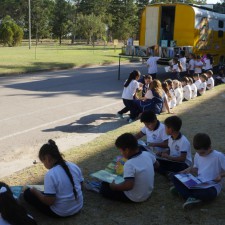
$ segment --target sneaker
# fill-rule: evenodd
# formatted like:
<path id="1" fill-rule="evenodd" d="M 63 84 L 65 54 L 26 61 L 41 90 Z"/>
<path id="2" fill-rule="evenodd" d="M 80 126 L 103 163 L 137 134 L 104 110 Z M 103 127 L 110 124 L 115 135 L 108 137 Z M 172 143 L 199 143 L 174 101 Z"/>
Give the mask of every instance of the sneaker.
<path id="1" fill-rule="evenodd" d="M 117 113 L 117 117 L 121 118 L 119 119 L 124 119 L 123 114 Z"/>
<path id="2" fill-rule="evenodd" d="M 100 192 L 100 186 L 101 188 L 100 183 L 99 181 L 97 185 L 96 183 L 98 182 L 91 182 L 87 181 L 84 185 L 85 189 L 91 191 L 98 193 Z"/>
<path id="3" fill-rule="evenodd" d="M 189 209 L 196 205 L 197 205 L 202 202 L 201 201 L 201 200 L 191 197 L 189 197 L 183 205 L 184 210 L 185 209 Z"/>

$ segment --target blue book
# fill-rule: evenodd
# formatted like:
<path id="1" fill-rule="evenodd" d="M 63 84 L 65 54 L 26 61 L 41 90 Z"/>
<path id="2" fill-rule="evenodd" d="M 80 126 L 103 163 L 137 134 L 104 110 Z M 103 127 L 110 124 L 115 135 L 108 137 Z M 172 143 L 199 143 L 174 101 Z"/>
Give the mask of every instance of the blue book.
<path id="1" fill-rule="evenodd" d="M 22 193 L 23 189 L 23 186 L 10 186 L 10 188 L 13 194 L 14 198 L 18 199 L 19 198 L 21 193 Z"/>

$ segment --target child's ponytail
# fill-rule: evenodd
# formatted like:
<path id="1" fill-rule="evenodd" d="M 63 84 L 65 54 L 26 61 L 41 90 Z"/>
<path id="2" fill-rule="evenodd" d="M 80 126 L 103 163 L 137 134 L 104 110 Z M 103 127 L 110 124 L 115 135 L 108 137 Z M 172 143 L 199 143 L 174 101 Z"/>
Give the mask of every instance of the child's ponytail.
<path id="1" fill-rule="evenodd" d="M 135 70 L 131 72 L 128 79 L 127 80 L 124 85 L 124 87 L 128 87 L 131 81 L 136 79 L 136 78 L 140 76 L 140 72 L 137 70 Z"/>

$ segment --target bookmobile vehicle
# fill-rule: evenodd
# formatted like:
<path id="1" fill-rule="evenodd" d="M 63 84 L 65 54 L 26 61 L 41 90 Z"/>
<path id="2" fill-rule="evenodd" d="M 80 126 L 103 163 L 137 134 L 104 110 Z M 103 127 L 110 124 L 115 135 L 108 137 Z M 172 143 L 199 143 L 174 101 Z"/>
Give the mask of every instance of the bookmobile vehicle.
<path id="1" fill-rule="evenodd" d="M 225 14 L 217 12 L 213 9 L 203 6 L 182 3 L 166 4 L 160 3 L 158 4 L 153 4 L 146 7 L 143 11 L 140 26 L 140 39 L 139 44 L 141 48 L 148 52 L 152 50 L 156 54 L 166 58 L 172 58 L 182 50 L 184 50 L 187 55 L 192 52 L 202 56 L 209 53 L 214 57 L 214 65 L 220 63 L 224 63 L 225 49 Z"/>

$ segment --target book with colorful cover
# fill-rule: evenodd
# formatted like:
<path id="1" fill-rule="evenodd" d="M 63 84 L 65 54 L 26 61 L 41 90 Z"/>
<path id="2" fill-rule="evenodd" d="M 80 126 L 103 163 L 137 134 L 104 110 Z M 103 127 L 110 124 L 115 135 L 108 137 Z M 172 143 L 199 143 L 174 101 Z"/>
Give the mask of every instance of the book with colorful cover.
<path id="1" fill-rule="evenodd" d="M 192 189 L 204 189 L 212 187 L 216 185 L 217 184 L 216 182 L 212 180 L 203 182 L 199 179 L 191 174 L 176 174 L 175 177 L 183 183 L 187 188 Z"/>
<path id="2" fill-rule="evenodd" d="M 112 162 L 110 162 L 104 170 L 100 170 L 90 174 L 90 176 L 91 176 L 105 182 L 112 183 L 114 180 L 116 184 L 121 183 L 124 181 L 123 176 L 123 167 L 126 161 L 126 159 L 125 158 L 121 156 L 118 156 L 114 158 Z"/>

